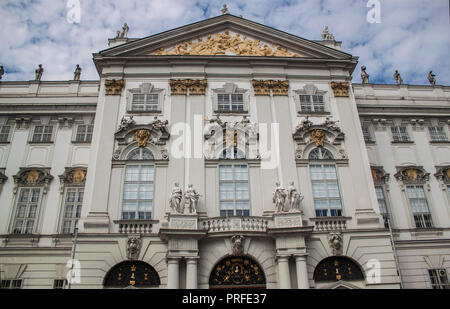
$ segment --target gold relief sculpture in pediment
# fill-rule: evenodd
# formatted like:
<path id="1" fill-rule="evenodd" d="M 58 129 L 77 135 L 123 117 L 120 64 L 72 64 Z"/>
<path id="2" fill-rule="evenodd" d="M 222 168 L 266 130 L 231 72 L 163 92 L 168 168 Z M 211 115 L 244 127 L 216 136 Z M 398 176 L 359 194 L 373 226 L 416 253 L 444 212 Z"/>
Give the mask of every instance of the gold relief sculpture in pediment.
<path id="1" fill-rule="evenodd" d="M 142 148 L 147 146 L 147 143 L 150 137 L 150 131 L 145 129 L 141 129 L 136 131 L 135 137 L 138 144 L 138 147 Z"/>
<path id="2" fill-rule="evenodd" d="M 161 48 L 153 53 L 155 55 L 225 55 L 248 56 L 262 56 L 285 57 L 300 57 L 299 54 L 290 52 L 285 48 L 278 45 L 275 46 L 262 43 L 258 40 L 253 40 L 239 34 L 231 35 L 228 30 L 227 30 L 222 33 L 217 34 L 213 37 L 210 33 L 205 40 L 201 37 L 197 39 L 197 42 L 186 41 L 179 44 L 172 48 L 167 49 Z"/>

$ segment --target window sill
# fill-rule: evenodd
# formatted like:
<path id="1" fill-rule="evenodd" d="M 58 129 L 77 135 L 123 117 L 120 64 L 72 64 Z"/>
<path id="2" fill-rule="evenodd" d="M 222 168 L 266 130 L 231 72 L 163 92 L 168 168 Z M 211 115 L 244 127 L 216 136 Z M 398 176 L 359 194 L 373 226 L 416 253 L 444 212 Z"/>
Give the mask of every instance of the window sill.
<path id="1" fill-rule="evenodd" d="M 414 142 L 412 141 L 392 141 L 391 143 L 392 145 L 399 144 L 414 144 Z"/>
<path id="2" fill-rule="evenodd" d="M 300 116 L 308 115 L 311 116 L 317 115 L 316 116 L 326 115 L 330 115 L 330 112 L 324 111 L 326 112 L 307 112 L 297 111 L 297 115 Z"/>
<path id="3" fill-rule="evenodd" d="M 8 141 L 6 142 L 0 142 L 0 145 L 8 145 L 12 142 Z"/>
<path id="4" fill-rule="evenodd" d="M 214 114 L 226 115 L 224 116 L 231 115 L 239 115 L 248 114 L 248 111 L 220 111 L 216 110 L 215 109 Z"/>
<path id="5" fill-rule="evenodd" d="M 374 141 L 365 141 L 365 144 L 368 145 L 376 145 L 376 142 Z"/>
<path id="6" fill-rule="evenodd" d="M 54 143 L 54 141 L 39 142 L 29 141 L 28 144 L 34 145 L 32 144 L 39 145 L 53 145 Z"/>
<path id="7" fill-rule="evenodd" d="M 437 145 L 446 145 L 450 144 L 450 141 L 446 140 L 448 141 L 430 141 L 430 144 Z"/>
<path id="8" fill-rule="evenodd" d="M 144 111 L 135 111 L 127 110 L 127 114 L 134 115 L 138 115 L 142 116 L 149 115 L 162 114 L 162 111 L 160 110 Z"/>
<path id="9" fill-rule="evenodd" d="M 87 144 L 91 144 L 93 142 L 91 141 L 72 141 L 72 144 L 83 144 L 83 145 Z"/>

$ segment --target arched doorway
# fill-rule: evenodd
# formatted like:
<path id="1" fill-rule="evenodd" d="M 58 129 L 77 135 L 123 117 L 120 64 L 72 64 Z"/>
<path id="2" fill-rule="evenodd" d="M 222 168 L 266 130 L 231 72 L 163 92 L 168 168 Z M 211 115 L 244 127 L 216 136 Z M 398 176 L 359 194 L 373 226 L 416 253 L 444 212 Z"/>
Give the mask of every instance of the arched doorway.
<path id="1" fill-rule="evenodd" d="M 225 258 L 215 265 L 211 273 L 209 280 L 209 285 L 211 289 L 232 288 L 266 288 L 266 278 L 263 270 L 257 262 L 248 257 L 234 256 Z"/>
<path id="2" fill-rule="evenodd" d="M 313 278 L 316 284 L 322 287 L 337 288 L 350 288 L 340 284 L 336 285 L 335 282 L 349 282 L 358 283 L 364 282 L 365 278 L 362 270 L 360 266 L 350 258 L 339 256 L 332 256 L 334 257 L 329 257 L 323 260 L 317 265 L 315 269 Z"/>
<path id="3" fill-rule="evenodd" d="M 160 278 L 158 274 L 154 268 L 148 264 L 144 262 L 140 261 L 125 261 L 114 266 L 107 274 L 104 279 L 103 286 L 106 288 L 125 288 L 129 287 L 140 288 L 147 288 L 158 287 L 160 284 Z"/>

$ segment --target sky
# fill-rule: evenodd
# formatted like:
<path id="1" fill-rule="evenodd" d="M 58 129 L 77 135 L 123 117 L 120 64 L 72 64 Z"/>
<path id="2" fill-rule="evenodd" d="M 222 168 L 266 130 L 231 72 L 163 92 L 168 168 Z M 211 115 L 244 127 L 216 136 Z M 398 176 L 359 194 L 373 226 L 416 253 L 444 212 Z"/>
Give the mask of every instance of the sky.
<path id="1" fill-rule="evenodd" d="M 372 83 L 394 84 L 393 72 L 398 69 L 405 84 L 428 85 L 427 75 L 431 69 L 436 76 L 438 85 L 450 85 L 450 17 L 449 0 L 247 0 L 242 1 L 234 0 L 128 0 L 124 1 L 96 0 L 0 0 L 0 64 L 6 69 L 2 81 L 32 80 L 38 64 L 42 64 L 45 70 L 42 80 L 71 80 L 77 63 L 83 68 L 81 80 L 98 80 L 99 76 L 92 61 L 92 54 L 107 48 L 108 38 L 113 38 L 125 22 L 130 26 L 128 38 L 142 38 L 191 23 L 220 15 L 223 4 L 227 4 L 230 13 L 311 40 L 320 40 L 323 29 L 326 25 L 338 41 L 342 41 L 342 50 L 359 58 L 359 63 L 353 75 L 353 82 L 360 82 L 360 65 L 366 66 Z M 379 23 L 373 21 L 373 13 L 378 4 L 380 8 Z"/>

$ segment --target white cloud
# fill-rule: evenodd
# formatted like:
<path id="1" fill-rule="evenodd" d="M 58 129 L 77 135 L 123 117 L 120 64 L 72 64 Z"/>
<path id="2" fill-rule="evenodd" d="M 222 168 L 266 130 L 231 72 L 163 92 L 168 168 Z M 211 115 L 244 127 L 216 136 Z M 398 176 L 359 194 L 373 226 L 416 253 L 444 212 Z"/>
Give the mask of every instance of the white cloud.
<path id="1" fill-rule="evenodd" d="M 449 5 L 447 1 L 403 0 L 381 0 L 381 24 L 371 24 L 366 21 L 367 0 L 303 0 L 299 1 L 279 0 L 258 1 L 254 0 L 240 1 L 226 0 L 230 13 L 312 40 L 320 39 L 321 30 L 326 24 L 338 40 L 342 41 L 344 51 L 360 57 L 360 65 L 366 65 L 372 81 L 378 82 L 393 83 L 392 73 L 397 68 L 407 84 L 427 84 L 426 76 L 430 69 L 435 73 L 439 84 L 450 84 L 449 68 L 450 64 Z M 34 78 L 34 70 L 40 62 L 45 68 L 43 80 L 70 80 L 76 64 L 80 64 L 83 69 L 82 79 L 99 79 L 92 58 L 93 53 L 107 48 L 107 39 L 115 36 L 116 31 L 126 22 L 130 25 L 129 37 L 144 37 L 208 18 L 219 15 L 224 1 L 214 0 L 131 0 L 125 1 L 81 0 L 81 24 L 69 24 L 66 19 L 66 1 L 43 0 L 29 1 L 10 1 L 0 2 L 1 35 L 0 62 L 7 70 L 3 80 L 29 80 Z M 360 82 L 359 67 L 354 74 L 354 82 Z"/>

